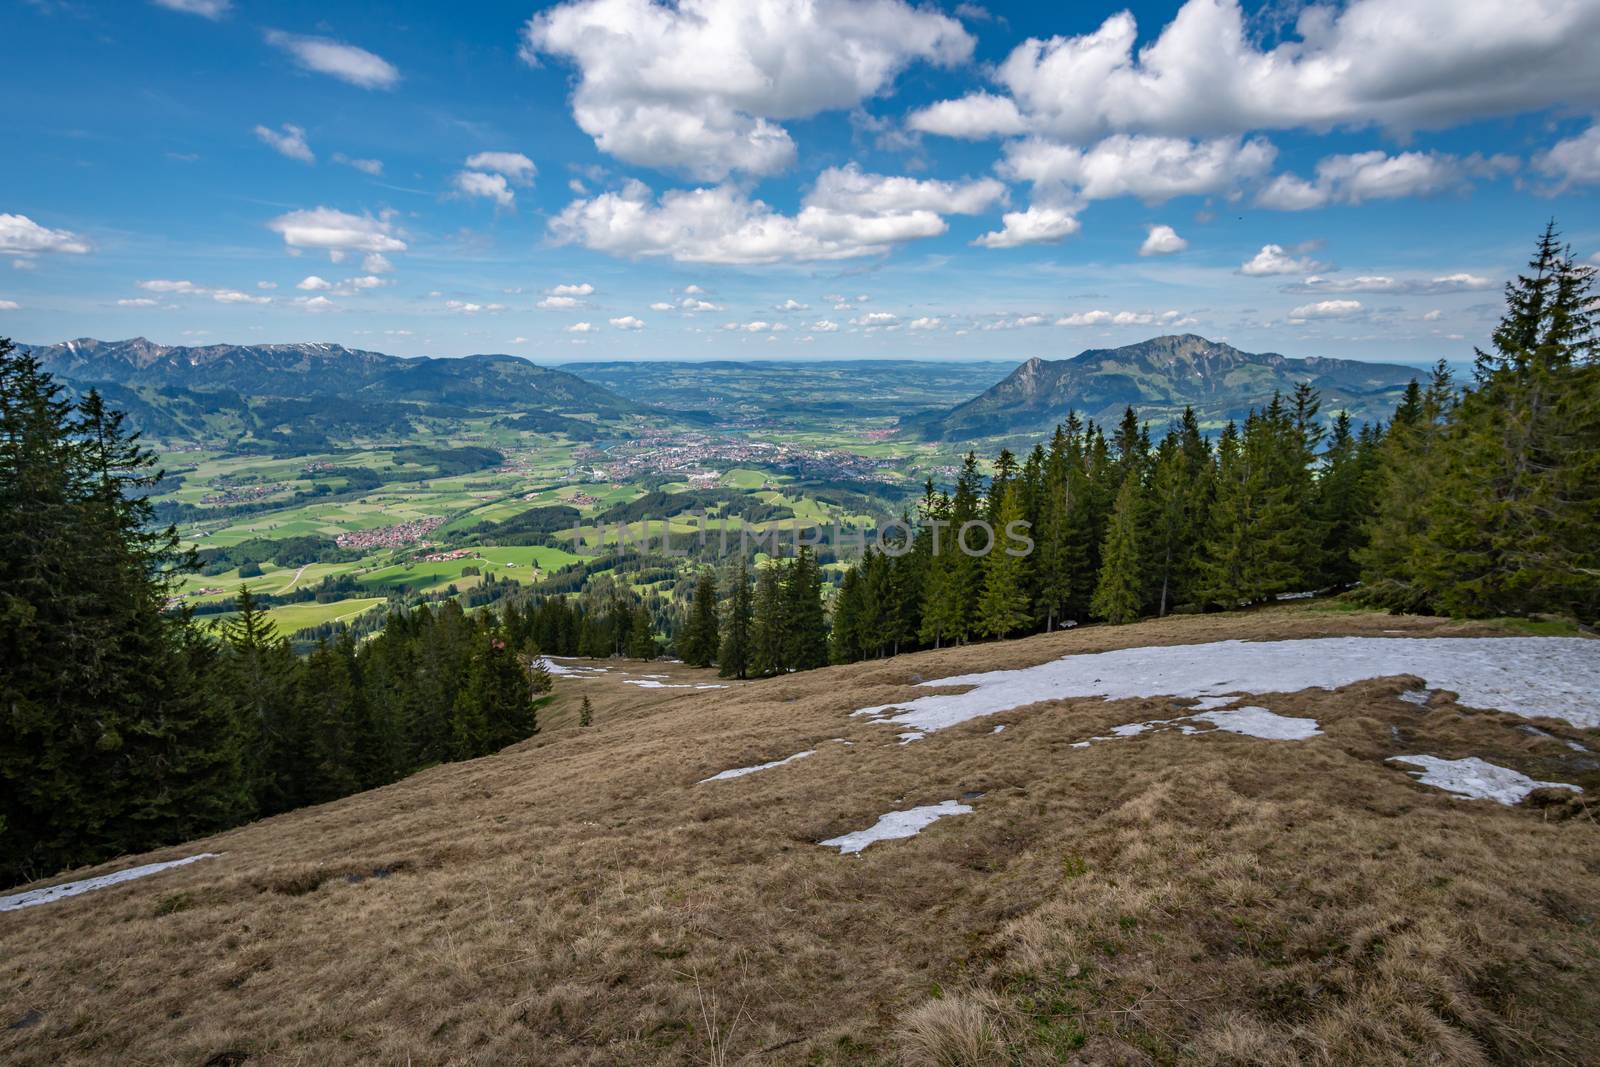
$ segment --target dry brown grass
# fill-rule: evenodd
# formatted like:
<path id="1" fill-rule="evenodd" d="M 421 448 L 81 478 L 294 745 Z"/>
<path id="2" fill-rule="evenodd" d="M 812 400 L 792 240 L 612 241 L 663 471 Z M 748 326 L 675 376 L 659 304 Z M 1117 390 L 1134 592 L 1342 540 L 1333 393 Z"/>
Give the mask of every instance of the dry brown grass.
<path id="1" fill-rule="evenodd" d="M 1463 712 L 1444 697 L 1425 710 L 1396 700 L 1403 678 L 1253 700 L 1282 713 L 1317 717 L 1326 735 L 1301 743 L 1165 733 L 1073 750 L 1071 742 L 1173 710 L 1164 700 L 1050 703 L 949 729 L 908 747 L 847 712 L 908 695 L 912 681 L 1136 644 L 1384 632 L 1475 633 L 1480 627 L 1293 608 L 1243 615 L 1177 619 L 917 655 L 712 690 L 640 690 L 617 679 L 558 679 L 558 705 L 538 738 L 490 758 L 432 769 L 392 786 L 83 874 L 210 849 L 224 857 L 0 918 L 0 1060 L 9 1063 L 262 1063 L 666 1064 L 1156 1064 L 1588 1063 L 1600 1043 L 1600 828 L 1590 819 L 1451 799 L 1381 761 L 1397 751 L 1482 756 L 1535 776 L 1600 788 L 1595 758 L 1519 730 L 1512 716 Z M 971 813 L 848 858 L 813 844 L 894 809 L 982 792 Z M 710 774 L 817 748 L 811 759 L 732 781 L 696 785 Z M 595 727 L 563 727 L 584 691 L 594 700 Z M 1600 748 L 1597 733 L 1544 722 L 1549 732 Z M 632 670 L 707 680 L 704 672 L 652 664 Z"/>

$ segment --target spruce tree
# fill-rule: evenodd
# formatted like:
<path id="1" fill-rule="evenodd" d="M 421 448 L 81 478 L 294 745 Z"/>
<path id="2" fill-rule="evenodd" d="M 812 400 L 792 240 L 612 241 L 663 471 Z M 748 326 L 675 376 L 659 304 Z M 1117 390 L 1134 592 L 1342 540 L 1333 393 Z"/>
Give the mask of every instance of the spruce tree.
<path id="1" fill-rule="evenodd" d="M 752 676 L 761 677 L 777 674 L 787 669 L 788 626 L 786 616 L 786 600 L 784 593 L 786 566 L 779 560 L 772 560 L 758 568 L 753 599 L 749 665 L 749 672 Z"/>
<path id="2" fill-rule="evenodd" d="M 829 630 L 822 597 L 820 567 L 810 547 L 802 544 L 787 571 L 782 590 L 785 623 L 784 666 L 793 670 L 806 670 L 827 665 Z"/>
<path id="3" fill-rule="evenodd" d="M 1136 621 L 1142 610 L 1146 580 L 1143 572 L 1144 556 L 1141 522 L 1146 506 L 1142 481 L 1136 472 L 1130 472 L 1117 496 L 1102 553 L 1102 566 L 1090 610 L 1113 625 Z"/>
<path id="4" fill-rule="evenodd" d="M 1016 481 L 1008 481 L 1002 489 L 1003 497 L 993 520 L 997 539 L 984 560 L 984 586 L 980 602 L 979 624 L 982 632 L 995 637 L 1007 637 L 1025 628 L 1031 620 L 1030 601 L 1026 583 L 1027 563 L 1025 556 L 1011 554 L 1022 550 L 1006 537 L 1013 524 L 1024 522 L 1023 489 Z"/>
<path id="5" fill-rule="evenodd" d="M 720 676 L 744 679 L 751 670 L 753 600 L 747 564 L 741 555 L 735 569 L 728 613 L 718 659 Z"/>
<path id="6" fill-rule="evenodd" d="M 717 610 L 718 595 L 713 571 L 708 568 L 701 572 L 697 579 L 688 618 L 679 642 L 678 654 L 689 666 L 708 667 L 715 662 L 719 649 L 719 630 Z"/>

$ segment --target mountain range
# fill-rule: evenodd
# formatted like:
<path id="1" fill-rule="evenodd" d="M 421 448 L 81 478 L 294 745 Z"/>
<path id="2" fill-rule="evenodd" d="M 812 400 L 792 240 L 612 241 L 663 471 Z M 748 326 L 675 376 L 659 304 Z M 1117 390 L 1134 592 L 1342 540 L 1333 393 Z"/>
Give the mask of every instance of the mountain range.
<path id="1" fill-rule="evenodd" d="M 1115 349 L 1091 349 L 1064 360 L 1030 359 L 988 390 L 949 409 L 924 412 L 901 419 L 901 430 L 929 440 L 955 440 L 1048 429 L 1071 411 L 1102 421 L 1113 421 L 1131 404 L 1143 419 L 1159 424 L 1192 405 L 1203 425 L 1218 426 L 1268 402 L 1275 392 L 1287 394 L 1303 381 L 1320 391 L 1324 415 L 1347 409 L 1358 422 L 1388 419 L 1407 383 L 1421 374 L 1415 367 L 1331 358 L 1294 358 L 1275 353 L 1251 353 L 1192 334 L 1163 336 Z"/>
<path id="2" fill-rule="evenodd" d="M 509 355 L 476 355 L 458 358 L 401 357 L 326 343 L 244 345 L 166 346 L 141 338 L 113 342 L 85 338 L 44 346 L 21 345 L 62 381 L 76 390 L 95 386 L 148 433 L 163 435 L 251 435 L 285 443 L 353 429 L 404 431 L 411 417 L 421 415 L 457 416 L 474 412 L 531 412 L 560 429 L 573 414 L 613 415 L 635 410 L 635 404 L 575 375 Z"/>

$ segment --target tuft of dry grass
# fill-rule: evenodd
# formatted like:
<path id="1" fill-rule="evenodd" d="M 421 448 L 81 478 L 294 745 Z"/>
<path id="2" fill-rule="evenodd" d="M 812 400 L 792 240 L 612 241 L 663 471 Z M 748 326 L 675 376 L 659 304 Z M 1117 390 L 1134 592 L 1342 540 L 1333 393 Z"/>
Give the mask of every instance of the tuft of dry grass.
<path id="1" fill-rule="evenodd" d="M 1600 792 L 1600 762 L 1564 742 L 1600 749 L 1600 733 L 1570 727 L 1463 709 L 1442 693 L 1422 709 L 1398 699 L 1415 678 L 1251 698 L 1281 714 L 1316 717 L 1325 733 L 1304 743 L 1164 732 L 1075 750 L 1073 742 L 1178 710 L 1167 700 L 1051 701 L 936 733 L 910 747 L 848 712 L 912 695 L 915 681 L 1131 645 L 1348 634 L 1483 635 L 1485 626 L 1287 607 L 1256 613 L 1174 619 L 927 653 L 710 690 L 625 686 L 621 673 L 667 673 L 673 683 L 713 681 L 681 665 L 615 663 L 607 676 L 557 679 L 557 700 L 539 736 L 487 759 L 433 768 L 391 786 L 76 875 L 211 850 L 222 857 L 41 907 L 0 914 L 0 1060 L 9 1064 L 169 1063 L 778 1064 L 1581 1064 L 1600 1046 L 1600 828 L 1581 805 L 1502 807 L 1425 788 L 1383 759 L 1402 752 L 1478 757 Z M 871 824 L 883 812 L 966 795 L 975 811 L 847 857 L 814 842 Z M 731 781 L 696 784 L 717 772 L 810 750 L 813 757 Z M 596 707 L 593 728 L 566 728 L 585 692 Z"/>

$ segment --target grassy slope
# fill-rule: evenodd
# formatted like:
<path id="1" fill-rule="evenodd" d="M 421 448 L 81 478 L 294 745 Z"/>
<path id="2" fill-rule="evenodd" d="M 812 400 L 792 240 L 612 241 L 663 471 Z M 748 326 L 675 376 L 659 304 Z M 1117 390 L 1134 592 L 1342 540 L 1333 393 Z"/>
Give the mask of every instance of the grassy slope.
<path id="1" fill-rule="evenodd" d="M 1600 786 L 1594 762 L 1498 713 L 1464 713 L 1445 700 L 1424 712 L 1395 698 L 1410 682 L 1390 680 L 1255 701 L 1284 714 L 1316 716 L 1326 736 L 1299 743 L 1165 733 L 1077 750 L 1071 742 L 1170 711 L 1167 700 L 1067 701 L 958 726 L 906 747 L 848 711 L 906 696 L 911 682 L 970 670 L 1026 666 L 1067 652 L 1192 641 L 1394 631 L 1472 633 L 1484 628 L 1289 607 L 1251 615 L 1177 619 L 930 653 L 711 690 L 642 690 L 617 679 L 562 679 L 540 737 L 488 759 L 436 768 L 384 789 L 243 828 L 139 861 L 213 850 L 226 856 L 108 890 L 0 917 L 0 1026 L 33 1017 L 25 1029 L 0 1029 L 0 1060 L 23 1064 L 111 1060 L 136 1047 L 143 1061 L 198 1063 L 231 1049 L 252 1061 L 591 1064 L 769 1063 L 1582 1063 L 1600 1042 L 1600 828 L 1586 817 L 1548 822 L 1536 811 L 1451 799 L 1381 762 L 1396 751 L 1482 756 L 1540 777 Z M 973 812 L 849 858 L 813 844 L 897 809 L 981 792 Z M 815 757 L 738 780 L 698 785 L 706 775 L 817 748 Z M 597 726 L 571 728 L 580 693 L 594 697 Z M 1546 722 L 1550 732 L 1600 748 L 1600 735 Z M 704 673 L 652 664 L 629 669 L 708 681 Z"/>

